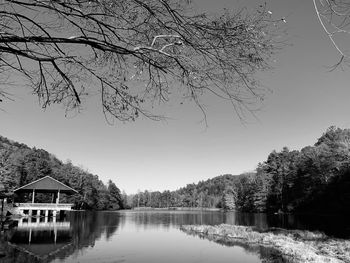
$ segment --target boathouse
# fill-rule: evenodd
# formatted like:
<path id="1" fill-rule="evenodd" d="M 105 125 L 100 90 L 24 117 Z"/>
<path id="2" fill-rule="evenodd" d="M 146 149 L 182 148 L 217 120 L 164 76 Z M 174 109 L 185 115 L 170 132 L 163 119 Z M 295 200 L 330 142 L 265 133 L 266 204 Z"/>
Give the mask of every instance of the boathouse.
<path id="1" fill-rule="evenodd" d="M 73 204 L 60 203 L 60 193 L 69 194 L 74 194 L 79 192 L 70 187 L 49 176 L 46 176 L 42 178 L 14 190 L 15 194 L 27 193 L 31 194 L 32 203 L 14 203 L 21 214 L 27 214 L 30 216 L 34 215 L 32 211 L 36 211 L 35 215 L 39 216 L 43 213 L 46 217 L 50 215 L 56 216 L 57 212 L 71 210 L 73 206 Z M 43 203 L 35 202 L 35 194 L 39 193 L 52 194 L 51 203 Z"/>

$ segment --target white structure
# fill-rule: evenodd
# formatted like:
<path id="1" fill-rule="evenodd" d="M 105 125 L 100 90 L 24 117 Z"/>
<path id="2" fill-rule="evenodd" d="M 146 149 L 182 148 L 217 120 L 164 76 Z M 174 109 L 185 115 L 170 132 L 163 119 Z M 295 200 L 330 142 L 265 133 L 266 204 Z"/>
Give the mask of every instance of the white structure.
<path id="1" fill-rule="evenodd" d="M 32 203 L 15 203 L 20 214 L 24 214 L 28 211 L 28 216 L 33 216 L 33 211 L 36 211 L 36 216 L 43 216 L 47 217 L 51 215 L 56 216 L 57 212 L 71 210 L 73 204 L 65 204 L 59 203 L 60 199 L 60 193 L 71 194 L 78 193 L 77 191 L 53 178 L 49 176 L 47 176 L 14 190 L 14 193 L 32 193 Z M 35 193 L 45 193 L 52 194 L 52 203 L 35 203 Z"/>

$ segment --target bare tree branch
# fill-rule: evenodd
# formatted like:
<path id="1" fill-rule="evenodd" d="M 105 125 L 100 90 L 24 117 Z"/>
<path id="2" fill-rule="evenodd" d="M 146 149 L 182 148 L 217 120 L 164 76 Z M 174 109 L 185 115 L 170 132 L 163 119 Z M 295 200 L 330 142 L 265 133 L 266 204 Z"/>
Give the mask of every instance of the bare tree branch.
<path id="1" fill-rule="evenodd" d="M 339 67 L 344 64 L 349 64 L 350 58 L 349 50 L 347 50 L 347 43 L 350 39 L 350 2 L 346 0 L 313 0 L 314 8 L 317 15 L 319 21 L 323 29 L 329 38 L 336 51 L 338 52 L 340 56 L 339 61 L 332 66 L 331 71 Z"/>
<path id="2" fill-rule="evenodd" d="M 54 0 L 3 0 L 0 4 L 0 68 L 3 74 L 22 74 L 30 83 L 34 91 L 39 97 L 43 107 L 56 103 L 65 103 L 67 110 L 78 109 L 82 106 L 82 97 L 92 93 L 100 92 L 102 109 L 107 118 L 112 117 L 122 121 L 135 120 L 139 115 L 156 120 L 163 118 L 149 111 L 149 104 L 157 101 L 166 103 L 178 90 L 183 99 L 191 99 L 206 116 L 200 97 L 207 92 L 230 102 L 240 118 L 245 109 L 249 111 L 253 105 L 263 99 L 264 91 L 255 77 L 256 73 L 270 68 L 270 59 L 283 44 L 275 41 L 275 37 L 280 34 L 279 24 L 282 20 L 272 20 L 265 6 L 261 6 L 252 14 L 242 10 L 238 12 L 226 12 L 217 17 L 208 16 L 204 14 L 196 15 L 189 10 L 189 1 L 179 0 Z"/>

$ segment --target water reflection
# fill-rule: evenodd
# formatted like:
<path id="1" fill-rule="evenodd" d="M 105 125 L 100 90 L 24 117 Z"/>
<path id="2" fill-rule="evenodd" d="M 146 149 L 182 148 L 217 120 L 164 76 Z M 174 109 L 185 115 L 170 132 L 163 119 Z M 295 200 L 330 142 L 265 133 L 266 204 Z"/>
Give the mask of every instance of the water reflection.
<path id="1" fill-rule="evenodd" d="M 166 228 L 175 226 L 179 226 L 185 224 L 207 224 L 214 225 L 224 223 L 226 220 L 227 215 L 222 212 L 196 211 L 136 211 L 134 212 L 127 212 L 125 213 L 121 212 L 121 214 L 127 217 L 129 221 L 133 222 L 136 226 L 146 228 L 159 228 L 161 227 Z"/>
<path id="2" fill-rule="evenodd" d="M 238 213 L 231 212 L 226 214 L 226 223 L 236 225 L 252 226 L 257 228 L 259 230 L 265 230 L 272 227 L 288 229 L 294 229 L 324 232 L 327 235 L 332 237 L 350 239 L 350 226 L 348 223 L 350 220 L 350 216 L 341 216 L 319 215 L 311 215 L 303 214 L 299 215 L 283 214 L 260 214 Z"/>
<path id="3" fill-rule="evenodd" d="M 120 217 L 111 214 L 84 212 L 69 213 L 67 217 L 60 220 L 53 218 L 44 217 L 40 218 L 23 218 L 16 220 L 17 226 L 10 230 L 5 232 L 1 237 L 0 242 L 0 247 L 7 252 L 5 257 L 0 259 L 0 262 L 50 262 L 54 259 L 64 259 L 77 251 L 92 247 L 95 245 L 96 240 L 99 240 L 104 234 L 107 241 L 118 228 L 122 221 Z"/>
<path id="4" fill-rule="evenodd" d="M 56 222 L 56 218 L 50 218 L 47 217 L 43 218 L 22 218 L 18 220 L 17 225 L 18 223 L 17 229 L 11 237 L 10 244 L 18 249 L 35 257 L 41 259 L 45 259 L 49 255 L 53 255 L 58 253 L 64 248 L 71 245 L 71 234 L 70 222 L 62 221 L 64 222 Z"/>
<path id="5" fill-rule="evenodd" d="M 349 224 L 350 220 L 350 216 L 320 215 L 265 215 L 267 222 L 267 226 L 272 227 L 276 227 L 288 229 L 296 229 L 314 231 L 319 231 L 323 232 L 327 235 L 333 237 L 339 238 L 350 239 L 350 226 Z"/>
<path id="6" fill-rule="evenodd" d="M 279 214 L 247 213 L 228 212 L 192 211 L 138 211 L 130 212 L 121 212 L 120 214 L 126 217 L 140 228 L 164 228 L 176 226 L 180 226 L 186 224 L 200 224 L 211 225 L 226 224 L 252 226 L 260 230 L 265 230 L 272 227 L 290 229 L 294 229 L 314 231 L 320 231 L 332 237 L 345 238 L 350 238 L 350 227 L 348 223 L 350 220 L 349 216 L 310 215 L 293 215 L 287 214 L 283 215 Z"/>
<path id="7" fill-rule="evenodd" d="M 165 227 L 180 226 L 186 224 L 216 225 L 221 224 L 243 225 L 250 226 L 255 226 L 264 229 L 268 227 L 270 223 L 266 214 L 254 214 L 230 212 L 222 212 L 214 211 L 216 212 L 206 211 L 143 211 L 139 211 L 135 212 L 128 212 L 124 214 L 139 227 L 147 228 L 152 227 Z"/>
<path id="8" fill-rule="evenodd" d="M 289 262 L 288 258 L 283 256 L 278 250 L 272 247 L 268 247 L 257 244 L 248 244 L 245 242 L 238 240 L 232 240 L 225 237 L 215 236 L 205 236 L 201 234 L 188 232 L 182 229 L 181 230 L 188 235 L 198 237 L 202 239 L 209 240 L 216 243 L 226 247 L 239 247 L 243 248 L 245 252 L 249 254 L 258 255 L 259 259 L 263 262 L 278 263 L 287 263 Z"/>
<path id="9" fill-rule="evenodd" d="M 187 239 L 186 235 L 179 231 L 179 226 L 186 224 L 200 224 L 215 225 L 223 223 L 237 225 L 253 226 L 259 229 L 266 229 L 270 227 L 279 227 L 293 229 L 300 229 L 319 230 L 333 236 L 350 238 L 350 231 L 347 223 L 349 218 L 278 215 L 254 214 L 195 211 L 125 211 L 123 212 L 71 212 L 62 220 L 55 220 L 51 218 L 25 218 L 18 220 L 15 227 L 2 233 L 0 237 L 0 255 L 2 250 L 5 256 L 0 259 L 0 263 L 13 263 L 31 262 L 38 263 L 71 262 L 100 262 L 103 258 L 103 262 L 156 262 L 192 262 L 198 253 L 208 253 L 205 258 L 201 258 L 201 262 L 211 262 L 209 259 L 218 252 L 221 260 L 226 255 L 228 261 L 222 260 L 221 262 L 229 262 L 230 257 L 238 256 L 242 258 L 247 257 L 246 262 L 260 262 L 258 254 L 262 258 L 272 252 L 237 243 L 231 245 L 242 250 L 221 251 L 212 244 L 203 249 L 203 243 L 196 243 L 195 238 Z M 174 253 L 173 261 L 166 258 Z M 182 252 L 183 258 L 179 259 L 177 254 Z M 174 249 L 173 243 L 178 244 Z M 158 260 L 163 256 L 163 261 Z"/>

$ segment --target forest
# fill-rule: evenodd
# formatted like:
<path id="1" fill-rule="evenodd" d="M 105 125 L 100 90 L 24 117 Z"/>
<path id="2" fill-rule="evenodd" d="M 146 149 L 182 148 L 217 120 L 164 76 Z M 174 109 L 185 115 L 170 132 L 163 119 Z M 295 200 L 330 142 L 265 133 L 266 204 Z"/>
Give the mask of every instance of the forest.
<path id="1" fill-rule="evenodd" d="M 175 191 L 152 192 L 144 191 L 129 197 L 129 204 L 133 207 L 206 207 L 211 208 L 215 207 L 230 210 L 235 209 L 239 211 L 250 212 L 297 213 L 350 214 L 350 129 L 341 129 L 331 125 L 326 131 L 316 142 L 313 146 L 307 146 L 300 150 L 289 150 L 286 146 L 280 151 L 273 151 L 268 155 L 267 160 L 258 164 L 255 172 L 238 175 L 223 175 L 194 184 L 190 184 Z"/>
<path id="2" fill-rule="evenodd" d="M 69 186 L 78 191 L 79 194 L 69 196 L 61 195 L 62 202 L 74 203 L 74 209 L 112 210 L 120 209 L 124 208 L 124 198 L 127 194 L 121 194 L 120 190 L 113 181 L 109 180 L 106 186 L 98 176 L 90 173 L 81 168 L 74 165 L 69 161 L 64 163 L 53 155 L 42 149 L 31 148 L 26 145 L 12 141 L 4 137 L 0 136 L 0 180 L 4 185 L 6 191 L 10 192 L 19 187 L 36 180 L 45 176 L 50 176 Z M 47 196 L 38 194 L 38 201 L 44 201 Z M 25 196 L 15 196 L 15 198 L 25 198 Z"/>
<path id="3" fill-rule="evenodd" d="M 259 163 L 254 172 L 237 175 L 226 174 L 193 184 L 189 184 L 175 191 L 140 191 L 136 194 L 127 196 L 126 193 L 122 193 L 113 181 L 109 180 L 106 186 L 98 177 L 73 164 L 69 161 L 64 163 L 53 155 L 44 150 L 29 147 L 0 136 L 0 179 L 7 191 L 11 191 L 23 185 L 48 175 L 77 190 L 80 193 L 72 196 L 63 196 L 63 201 L 75 203 L 75 209 L 113 210 L 138 207 L 167 208 L 171 207 L 206 208 L 221 208 L 227 210 L 234 209 L 245 212 L 299 213 L 319 213 L 350 214 L 350 129 L 341 129 L 331 125 L 326 131 L 316 142 L 313 146 L 307 146 L 299 150 L 289 150 L 286 146 L 280 151 L 272 151 L 264 162 Z"/>
<path id="4" fill-rule="evenodd" d="M 308 146 L 303 148 L 299 151 L 295 150 L 291 151 L 285 146 L 280 152 L 272 151 L 265 162 L 258 164 L 255 176 L 242 178 L 234 189 L 236 198 L 236 205 L 238 209 L 243 211 L 266 212 L 302 212 L 333 213 L 350 214 L 350 129 L 342 129 L 331 126 L 327 130 L 316 142 L 313 146 Z"/>
<path id="5" fill-rule="evenodd" d="M 129 196 L 128 204 L 132 207 L 153 207 L 157 208 L 174 207 L 195 207 L 218 208 L 224 207 L 224 203 L 228 206 L 228 201 L 223 200 L 232 194 L 231 189 L 234 189 L 241 176 L 249 176 L 247 175 L 235 176 L 230 174 L 226 174 L 194 184 L 195 183 L 189 184 L 175 191 L 171 191 L 167 190 L 162 192 L 158 191 L 150 191 L 146 190 L 142 192 L 140 190 L 137 194 Z"/>

